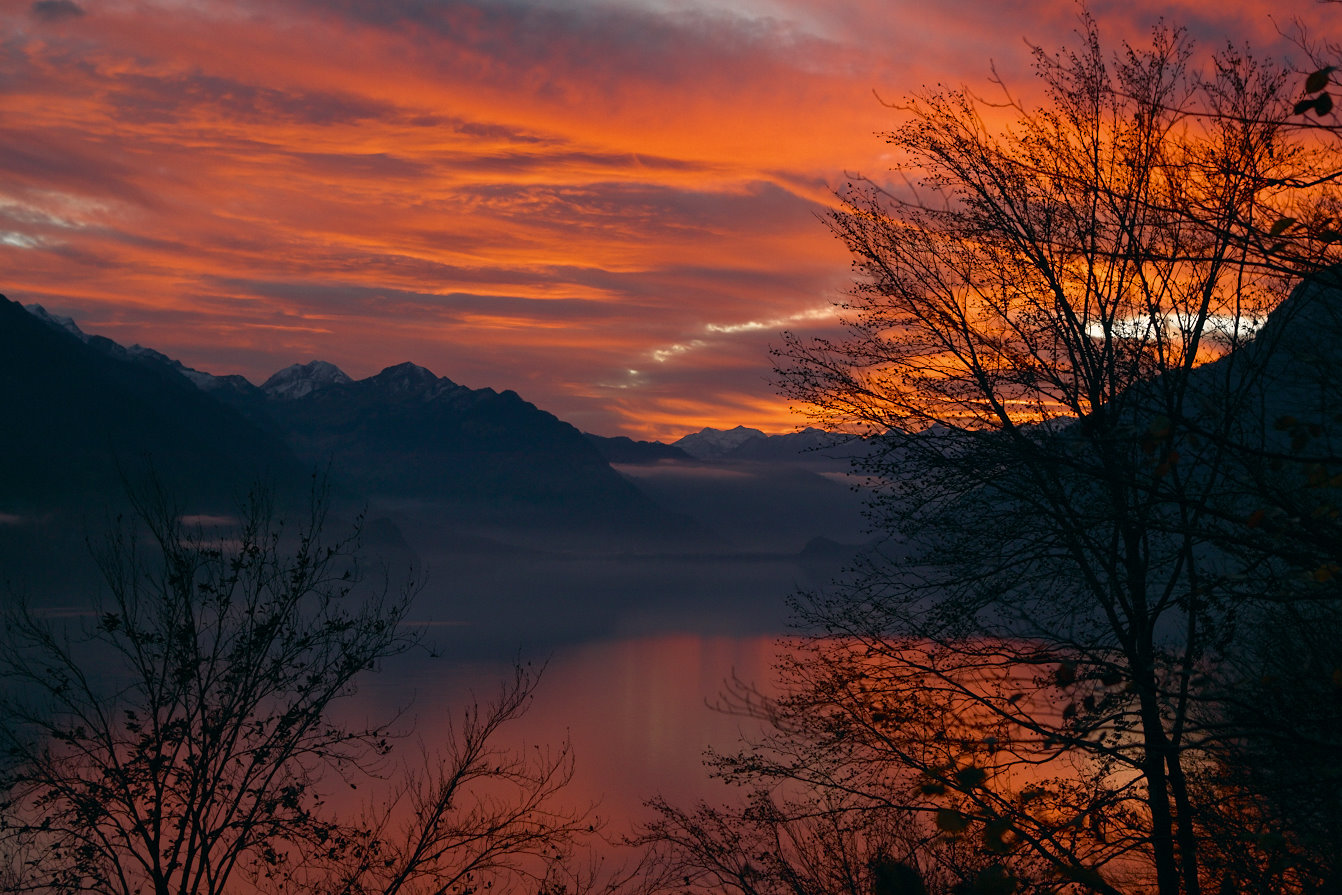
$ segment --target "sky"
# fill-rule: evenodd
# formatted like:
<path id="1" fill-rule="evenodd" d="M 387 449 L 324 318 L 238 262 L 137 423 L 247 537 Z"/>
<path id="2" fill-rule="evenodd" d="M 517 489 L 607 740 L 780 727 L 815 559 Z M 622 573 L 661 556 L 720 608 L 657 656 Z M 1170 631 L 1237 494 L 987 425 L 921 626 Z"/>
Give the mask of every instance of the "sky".
<path id="1" fill-rule="evenodd" d="M 926 84 L 966 84 L 988 96 L 992 71 L 1025 96 L 1030 89 L 1028 42 L 1057 48 L 1072 36 L 1079 8 L 1072 0 L 171 0 L 0 0 L 0 293 L 74 318 L 85 331 L 153 347 L 208 373 L 241 373 L 258 384 L 279 368 L 320 357 L 359 378 L 408 359 L 466 386 L 509 389 L 588 432 L 670 440 L 705 426 L 747 425 L 778 433 L 804 423 L 774 391 L 768 351 L 784 329 L 815 336 L 835 333 L 835 305 L 851 281 L 848 256 L 821 221 L 839 188 L 855 176 L 883 177 L 891 164 L 881 134 L 899 121 L 885 104 Z M 1107 44 L 1141 39 L 1159 16 L 1188 27 L 1208 49 L 1232 40 L 1279 53 L 1294 14 L 1325 33 L 1342 11 L 1307 1 L 1213 3 L 1208 0 L 1105 0 L 1091 4 Z"/>

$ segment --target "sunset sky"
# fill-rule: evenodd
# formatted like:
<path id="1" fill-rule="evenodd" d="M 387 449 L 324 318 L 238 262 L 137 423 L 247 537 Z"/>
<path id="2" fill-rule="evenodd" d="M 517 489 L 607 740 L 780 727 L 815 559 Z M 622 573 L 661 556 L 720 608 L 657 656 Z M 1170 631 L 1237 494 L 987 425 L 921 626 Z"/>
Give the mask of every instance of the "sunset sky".
<path id="1" fill-rule="evenodd" d="M 991 65 L 1026 94 L 1030 87 L 1028 40 L 1056 48 L 1077 24 L 1071 0 L 51 0 L 0 0 L 0 293 L 74 318 L 87 331 L 154 347 L 210 373 L 242 373 L 257 383 L 286 364 L 325 358 L 357 378 L 409 359 L 467 386 L 508 388 L 589 432 L 673 439 L 708 424 L 788 431 L 798 422 L 770 386 L 767 347 L 783 328 L 822 335 L 849 277 L 846 253 L 818 219 L 851 173 L 879 177 L 890 167 L 878 134 L 899 120 L 879 103 L 929 83 L 969 84 L 987 93 Z M 1189 27 L 1209 49 L 1230 38 L 1286 52 L 1280 34 L 1297 14 L 1327 37 L 1342 11 L 1305 0 L 1249 3 L 1108 0 L 1092 4 L 1107 42 L 1142 38 L 1158 15 Z"/>

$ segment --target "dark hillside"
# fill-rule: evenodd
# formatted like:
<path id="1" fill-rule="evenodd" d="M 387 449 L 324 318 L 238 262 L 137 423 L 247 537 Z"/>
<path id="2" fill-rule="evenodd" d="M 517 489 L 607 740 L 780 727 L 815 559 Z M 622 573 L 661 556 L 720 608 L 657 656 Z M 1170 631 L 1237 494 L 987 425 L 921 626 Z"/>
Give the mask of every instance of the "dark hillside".
<path id="1" fill-rule="evenodd" d="M 307 472 L 283 443 L 191 383 L 168 366 L 118 358 L 38 319 L 18 304 L 0 297 L 0 412 L 5 422 L 0 444 L 0 510 L 48 509 L 54 505 L 86 505 L 92 500 L 122 496 L 126 479 L 135 481 L 151 470 L 184 501 L 224 507 L 243 489 L 259 478 L 280 482 L 306 482 Z"/>
<path id="2" fill-rule="evenodd" d="M 268 410 L 290 434 L 295 449 L 310 463 L 330 463 L 360 489 L 373 496 L 441 502 L 479 519 L 506 520 L 521 524 L 566 520 L 579 523 L 659 526 L 672 521 L 664 511 L 617 473 L 580 431 L 511 392 L 467 388 L 411 363 L 391 367 L 365 380 L 329 384 L 297 398 L 272 398 Z"/>

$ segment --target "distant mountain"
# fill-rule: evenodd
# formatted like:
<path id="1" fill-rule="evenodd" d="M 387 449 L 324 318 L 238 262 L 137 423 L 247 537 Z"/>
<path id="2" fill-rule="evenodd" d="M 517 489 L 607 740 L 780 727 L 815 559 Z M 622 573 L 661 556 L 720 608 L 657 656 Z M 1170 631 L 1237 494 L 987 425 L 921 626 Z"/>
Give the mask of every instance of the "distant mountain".
<path id="1" fill-rule="evenodd" d="M 334 385 L 342 385 L 351 382 L 351 378 L 333 364 L 318 360 L 314 360 L 306 364 L 294 364 L 273 374 L 261 387 L 261 391 L 269 398 L 280 399 L 292 399 L 301 398 L 321 389 Z"/>
<path id="2" fill-rule="evenodd" d="M 314 360 L 280 369 L 258 387 L 240 376 L 217 376 L 191 368 L 155 350 L 83 333 L 75 322 L 33 305 L 26 314 L 14 304 L 7 312 L 24 316 L 4 334 L 32 345 L 27 356 L 12 350 L 6 355 L 12 395 L 40 395 L 41 370 L 64 369 L 63 389 L 11 414 L 33 432 L 31 439 L 7 445 L 9 466 L 42 471 L 8 483 L 9 492 L 35 500 L 59 490 L 56 479 L 67 477 L 62 493 L 76 495 L 119 487 L 118 458 L 98 464 L 96 457 L 154 456 L 154 465 L 176 470 L 181 480 L 199 479 L 191 487 L 236 493 L 243 471 L 261 465 L 305 483 L 313 469 L 330 469 L 343 495 L 387 500 L 400 507 L 419 507 L 449 525 L 576 525 L 686 534 L 699 530 L 686 518 L 647 496 L 650 478 L 621 476 L 610 465 L 654 467 L 666 461 L 729 462 L 840 463 L 853 451 L 817 429 L 771 437 L 756 429 L 703 430 L 672 445 L 587 435 L 509 391 L 467 388 L 409 362 L 357 381 L 329 362 Z M 52 417 L 65 422 L 42 424 L 37 403 L 81 409 Z M 125 393 L 107 393 L 120 382 Z"/>
<path id="3" fill-rule="evenodd" d="M 135 362 L 151 367 L 155 366 L 181 376 L 203 391 L 214 393 L 219 396 L 234 394 L 249 396 L 259 394 L 259 390 L 244 377 L 237 375 L 217 376 L 188 367 L 178 361 L 153 349 L 136 344 L 126 347 L 110 339 L 84 333 L 71 317 L 51 314 L 40 304 L 23 306 L 30 314 L 57 329 L 63 330 L 85 344 L 104 354 L 119 360 Z"/>
<path id="4" fill-rule="evenodd" d="M 260 470 L 303 484 L 315 469 L 330 469 L 343 493 L 441 504 L 464 519 L 521 524 L 562 522 L 682 531 L 688 523 L 670 515 L 612 468 L 597 448 L 576 429 L 511 392 L 467 388 L 406 362 L 357 382 L 331 363 L 315 360 L 281 369 L 258 387 L 239 376 L 219 377 L 192 369 L 156 351 L 83 333 L 72 319 L 5 301 L 0 316 L 0 408 L 17 434 L 0 445 L 0 468 L 11 471 L 0 484 L 0 513 L 10 506 L 121 491 L 120 471 L 148 461 L 177 492 L 237 495 Z"/>
<path id="5" fill-rule="evenodd" d="M 866 448 L 862 443 L 815 428 L 808 428 L 796 433 L 768 435 L 757 429 L 738 426 L 729 430 L 706 428 L 677 440 L 673 445 L 696 459 L 709 462 L 728 461 L 757 461 L 761 462 L 794 461 L 833 462 L 837 460 L 844 461 L 865 452 Z"/>
<path id="6" fill-rule="evenodd" d="M 690 455 L 680 448 L 657 441 L 637 441 L 624 436 L 608 437 L 585 433 L 585 437 L 609 463 L 632 465 L 654 463 L 665 461 L 685 461 L 693 459 Z"/>
<path id="7" fill-rule="evenodd" d="M 677 447 L 698 459 L 710 460 L 728 457 L 746 444 L 768 438 L 762 431 L 744 426 L 738 426 L 730 430 L 722 430 L 706 427 L 698 432 L 685 436 L 673 443 Z"/>
<path id="8" fill-rule="evenodd" d="M 410 362 L 391 367 L 363 380 L 352 381 L 334 366 L 320 361 L 283 370 L 261 387 L 269 399 L 266 406 L 300 456 L 313 463 L 330 463 L 365 493 L 403 499 L 428 499 L 454 503 L 476 516 L 540 522 L 562 517 L 581 522 L 668 523 L 666 513 L 615 471 L 580 431 L 509 391 L 466 388 Z"/>
<path id="9" fill-rule="evenodd" d="M 182 371 L 181 365 L 147 349 L 126 349 L 109 340 L 85 335 L 69 319 L 29 310 L 0 296 L 0 413 L 5 421 L 5 435 L 0 440 L 0 511 L 76 503 L 124 496 L 124 479 L 135 483 L 149 468 L 182 499 L 225 505 L 259 477 L 288 481 L 304 480 L 303 465 L 280 439 L 211 396 Z"/>

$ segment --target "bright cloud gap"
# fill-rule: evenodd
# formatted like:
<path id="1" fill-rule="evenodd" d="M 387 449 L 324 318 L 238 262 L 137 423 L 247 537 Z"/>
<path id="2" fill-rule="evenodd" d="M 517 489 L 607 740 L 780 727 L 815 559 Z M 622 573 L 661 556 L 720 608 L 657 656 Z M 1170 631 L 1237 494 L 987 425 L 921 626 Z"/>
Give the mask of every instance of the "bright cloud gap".
<path id="1" fill-rule="evenodd" d="M 782 317 L 763 321 L 749 321 L 733 324 L 708 323 L 703 326 L 703 332 L 712 335 L 731 335 L 740 333 L 782 329 L 788 325 L 800 322 L 832 319 L 837 315 L 832 305 L 820 308 L 813 308 Z M 708 346 L 710 341 L 702 338 L 696 338 L 685 342 L 677 343 L 652 350 L 648 355 L 659 363 L 663 363 L 677 356 Z"/>

